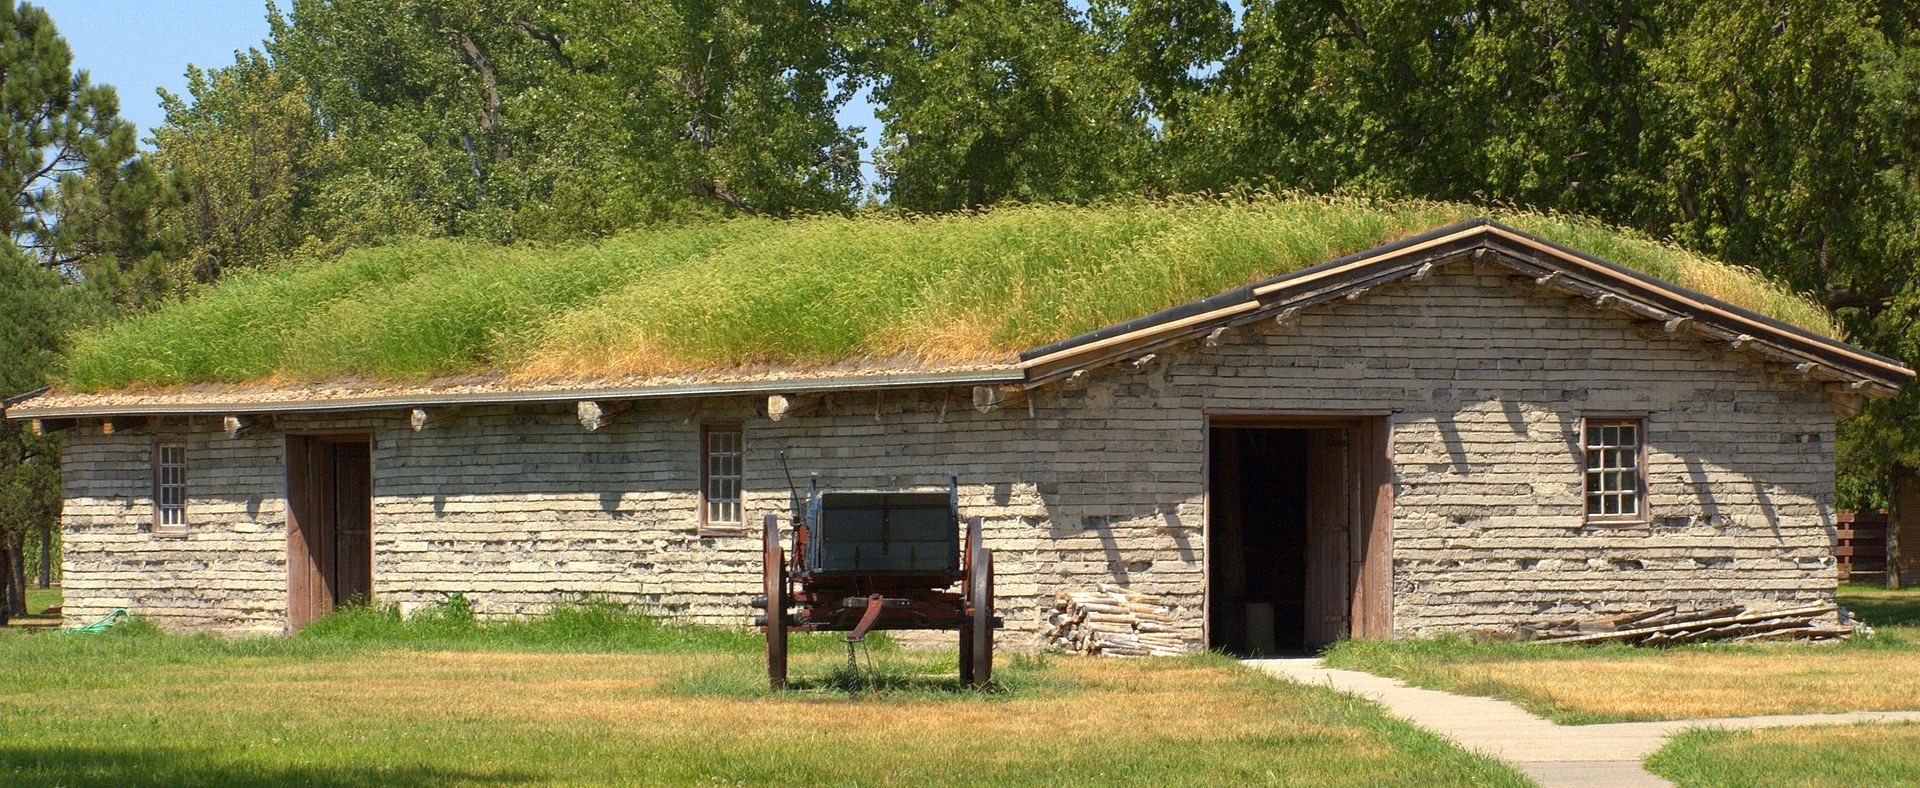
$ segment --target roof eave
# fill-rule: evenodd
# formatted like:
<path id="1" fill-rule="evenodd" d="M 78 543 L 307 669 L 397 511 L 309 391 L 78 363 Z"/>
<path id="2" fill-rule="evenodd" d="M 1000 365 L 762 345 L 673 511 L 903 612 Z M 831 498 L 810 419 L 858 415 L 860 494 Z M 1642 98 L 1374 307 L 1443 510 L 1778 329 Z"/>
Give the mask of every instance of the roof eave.
<path id="1" fill-rule="evenodd" d="M 150 402 L 108 405 L 32 407 L 29 400 L 6 410 L 6 419 L 56 419 L 125 416 L 173 416 L 254 414 L 341 413 L 423 408 L 635 400 L 774 394 L 814 393 L 1015 384 L 1026 380 L 1025 372 L 1012 366 L 973 370 L 775 378 L 709 382 L 567 389 L 437 393 L 429 392 L 360 397 L 306 398 L 287 396 L 275 399 L 271 394 L 252 399 L 173 403 Z"/>

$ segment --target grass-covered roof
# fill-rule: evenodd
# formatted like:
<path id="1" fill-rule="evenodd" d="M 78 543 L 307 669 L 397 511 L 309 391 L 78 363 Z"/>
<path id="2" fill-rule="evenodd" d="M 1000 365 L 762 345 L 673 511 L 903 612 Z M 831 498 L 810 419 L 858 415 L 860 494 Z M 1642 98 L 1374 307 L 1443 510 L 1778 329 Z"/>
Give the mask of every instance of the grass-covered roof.
<path id="1" fill-rule="evenodd" d="M 1007 360 L 1023 350 L 1395 240 L 1434 227 L 1485 214 L 1527 232 L 1828 336 L 1840 332 L 1823 308 L 1747 268 L 1730 266 L 1582 219 L 1444 203 L 1271 197 L 1260 199 L 1123 204 L 1094 207 L 1026 206 L 935 218 L 872 216 L 794 220 L 738 219 L 636 231 L 604 242 L 563 247 L 509 247 L 445 240 L 408 242 L 231 278 L 200 295 L 80 336 L 68 356 L 67 383 L 79 390 L 266 381 L 289 383 L 366 379 L 408 382 L 475 373 L 521 380 L 584 380 L 772 365 L 832 364 L 882 359 L 936 365 Z"/>

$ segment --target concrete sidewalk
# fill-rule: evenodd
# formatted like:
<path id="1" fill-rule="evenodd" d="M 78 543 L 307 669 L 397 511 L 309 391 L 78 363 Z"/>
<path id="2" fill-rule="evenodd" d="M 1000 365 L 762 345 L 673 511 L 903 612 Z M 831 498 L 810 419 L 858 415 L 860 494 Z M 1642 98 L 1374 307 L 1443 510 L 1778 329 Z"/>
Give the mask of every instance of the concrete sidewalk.
<path id="1" fill-rule="evenodd" d="M 1671 784 L 1642 768 L 1642 760 L 1663 746 L 1668 737 L 1686 729 L 1708 727 L 1734 729 L 1879 721 L 1920 721 L 1920 712 L 1862 712 L 1705 719 L 1567 726 L 1552 723 L 1506 701 L 1410 687 L 1399 681 L 1362 672 L 1325 667 L 1318 658 L 1247 660 L 1247 664 L 1285 679 L 1359 695 L 1382 704 L 1390 714 L 1448 737 L 1469 750 L 1495 757 L 1514 765 L 1542 786 L 1659 786 Z"/>

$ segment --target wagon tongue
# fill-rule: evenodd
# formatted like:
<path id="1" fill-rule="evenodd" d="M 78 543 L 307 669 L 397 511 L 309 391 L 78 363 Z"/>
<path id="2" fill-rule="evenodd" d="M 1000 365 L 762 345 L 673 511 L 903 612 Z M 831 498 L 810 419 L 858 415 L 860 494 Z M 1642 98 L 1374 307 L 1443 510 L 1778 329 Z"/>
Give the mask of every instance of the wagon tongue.
<path id="1" fill-rule="evenodd" d="M 853 644 L 862 642 L 865 636 L 878 621 L 886 605 L 887 599 L 882 594 L 872 594 L 864 600 L 865 604 L 865 609 L 861 618 L 849 635 L 844 638 L 845 642 Z M 847 600 L 852 602 L 857 600 Z"/>

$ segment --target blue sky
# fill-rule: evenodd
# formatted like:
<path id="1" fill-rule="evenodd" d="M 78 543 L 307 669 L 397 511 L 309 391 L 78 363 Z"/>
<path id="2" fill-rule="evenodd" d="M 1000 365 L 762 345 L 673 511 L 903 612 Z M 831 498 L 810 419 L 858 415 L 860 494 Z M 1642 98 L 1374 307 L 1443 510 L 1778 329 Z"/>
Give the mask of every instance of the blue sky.
<path id="1" fill-rule="evenodd" d="M 164 119 L 156 89 L 161 87 L 178 94 L 185 93 L 185 69 L 190 64 L 209 68 L 233 63 L 234 52 L 256 46 L 267 36 L 266 0 L 31 0 L 47 10 L 74 51 L 75 67 L 89 71 L 94 82 L 113 85 L 119 93 L 122 116 L 135 123 L 143 139 Z M 879 126 L 862 93 L 841 110 L 841 124 L 865 127 L 869 151 L 877 141 Z"/>
<path id="2" fill-rule="evenodd" d="M 74 52 L 75 68 L 88 70 L 94 82 L 114 85 L 121 99 L 121 114 L 135 123 L 143 137 L 164 118 L 155 89 L 162 87 L 184 94 L 187 65 L 220 66 L 232 63 L 234 52 L 258 45 L 268 33 L 264 0 L 29 0 L 46 9 Z"/>

